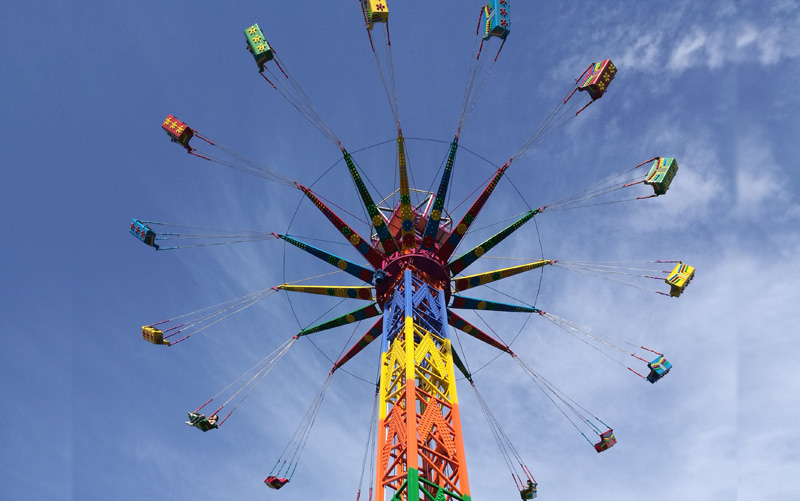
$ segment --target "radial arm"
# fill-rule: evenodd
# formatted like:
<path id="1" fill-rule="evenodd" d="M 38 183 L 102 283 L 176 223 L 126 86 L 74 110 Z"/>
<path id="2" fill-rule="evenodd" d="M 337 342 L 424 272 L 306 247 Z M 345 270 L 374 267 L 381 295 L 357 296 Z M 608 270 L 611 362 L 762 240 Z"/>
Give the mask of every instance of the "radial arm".
<path id="1" fill-rule="evenodd" d="M 382 265 L 383 257 L 379 252 L 348 225 L 316 196 L 310 189 L 298 184 L 297 186 L 314 204 L 359 252 L 376 269 L 380 269 Z"/>
<path id="2" fill-rule="evenodd" d="M 276 234 L 278 237 L 318 258 L 367 283 L 373 283 L 374 271 L 325 251 L 284 234 Z"/>
<path id="3" fill-rule="evenodd" d="M 438 251 L 437 255 L 441 260 L 445 261 L 449 259 L 490 196 L 504 174 L 510 164 L 508 163 L 499 168 L 495 175 L 481 194 L 451 233 L 446 241 L 441 246 Z"/>
<path id="4" fill-rule="evenodd" d="M 448 323 L 452 326 L 481 341 L 509 354 L 513 354 L 510 348 L 504 344 L 496 340 L 491 335 L 487 334 L 450 310 L 448 308 Z"/>
<path id="5" fill-rule="evenodd" d="M 522 306 L 479 299 L 456 295 L 452 295 L 452 301 L 451 308 L 461 309 L 515 312 L 539 313 L 542 311 L 534 307 Z"/>
<path id="6" fill-rule="evenodd" d="M 302 336 L 345 325 L 366 319 L 367 318 L 371 318 L 381 314 L 381 311 L 376 302 L 372 304 L 323 323 L 313 327 L 302 330 L 297 336 Z"/>
<path id="7" fill-rule="evenodd" d="M 471 374 L 465 365 L 457 354 L 456 348 L 450 348 L 453 356 L 453 361 L 455 365 L 465 377 L 467 380 L 472 381 Z"/>
<path id="8" fill-rule="evenodd" d="M 458 292 L 506 278 L 521 273 L 547 265 L 551 264 L 552 260 L 542 260 L 518 266 L 467 276 L 459 278 L 454 280 L 454 292 Z"/>
<path id="9" fill-rule="evenodd" d="M 511 234 L 536 215 L 542 209 L 536 209 L 528 212 L 516 221 L 463 255 L 457 258 L 447 265 L 452 275 L 456 275 L 460 273 L 471 264 Z"/>
<path id="10" fill-rule="evenodd" d="M 309 286 L 284 284 L 276 287 L 278 289 L 295 292 L 356 299 L 369 300 L 374 300 L 374 288 L 370 286 L 355 286 L 351 287 L 345 286 Z"/>
<path id="11" fill-rule="evenodd" d="M 383 217 L 380 213 L 361 177 L 350 154 L 342 147 L 343 154 L 346 163 L 374 227 L 383 247 L 384 252 L 387 256 L 391 256 L 398 251 L 396 242 L 391 234 Z"/>
<path id="12" fill-rule="evenodd" d="M 359 341 L 354 344 L 349 351 L 336 362 L 331 370 L 333 372 L 342 366 L 370 344 L 370 343 L 381 335 L 383 328 L 383 320 L 381 317 L 362 337 Z"/>
<path id="13" fill-rule="evenodd" d="M 398 136 L 397 140 L 400 190 L 401 239 L 401 244 L 403 252 L 415 250 L 416 245 L 416 239 L 413 221 L 414 218 L 411 203 L 405 151 L 404 139 L 400 130 L 398 130 Z"/>
<path id="14" fill-rule="evenodd" d="M 420 248 L 423 250 L 434 251 L 441 218 L 450 178 L 454 163 L 456 153 L 458 146 L 458 136 L 456 136 L 451 144 L 446 163 L 440 182 L 439 186 L 427 223 Z"/>

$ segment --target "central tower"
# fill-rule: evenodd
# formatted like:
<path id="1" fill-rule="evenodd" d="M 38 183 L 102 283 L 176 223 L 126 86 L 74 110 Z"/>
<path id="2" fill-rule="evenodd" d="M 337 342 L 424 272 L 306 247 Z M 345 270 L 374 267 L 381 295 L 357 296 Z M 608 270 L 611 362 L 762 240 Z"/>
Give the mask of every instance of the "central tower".
<path id="1" fill-rule="evenodd" d="M 384 305 L 377 450 L 376 500 L 385 500 L 390 493 L 391 499 L 413 501 L 424 499 L 469 501 L 470 497 L 455 380 L 453 356 L 448 332 L 445 290 L 425 280 L 429 276 L 408 265 L 396 282 L 388 300 Z"/>

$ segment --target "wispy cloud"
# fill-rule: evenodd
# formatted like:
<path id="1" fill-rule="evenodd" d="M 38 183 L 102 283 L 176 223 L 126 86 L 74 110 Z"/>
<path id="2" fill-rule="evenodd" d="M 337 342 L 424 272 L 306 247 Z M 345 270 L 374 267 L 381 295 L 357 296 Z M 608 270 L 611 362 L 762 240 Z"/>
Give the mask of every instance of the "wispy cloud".
<path id="1" fill-rule="evenodd" d="M 795 3 L 785 2 L 775 5 L 761 16 L 750 15 L 746 10 L 729 5 L 727 9 L 721 9 L 711 16 L 700 16 L 696 13 L 684 10 L 660 19 L 657 24 L 661 26 L 672 26 L 673 30 L 656 30 L 643 34 L 634 31 L 620 37 L 618 41 L 621 55 L 618 59 L 620 67 L 648 72 L 663 71 L 665 66 L 674 76 L 692 68 L 702 67 L 716 71 L 728 63 L 756 63 L 762 65 L 773 65 L 782 61 L 800 58 L 800 11 Z"/>
<path id="2" fill-rule="evenodd" d="M 756 61 L 763 65 L 773 65 L 784 59 L 795 59 L 800 57 L 800 15 L 795 7 L 794 12 L 784 12 L 777 9 L 773 11 L 774 17 L 768 25 L 759 25 L 748 21 L 740 23 L 735 41 L 736 59 L 741 62 L 750 61 Z"/>
<path id="3" fill-rule="evenodd" d="M 726 32 L 722 30 L 716 31 L 706 31 L 698 27 L 694 29 L 692 33 L 684 37 L 674 46 L 668 49 L 670 53 L 667 67 L 672 70 L 683 71 L 691 67 L 701 65 L 706 66 L 710 69 L 717 69 L 725 62 L 726 40 L 725 42 Z"/>

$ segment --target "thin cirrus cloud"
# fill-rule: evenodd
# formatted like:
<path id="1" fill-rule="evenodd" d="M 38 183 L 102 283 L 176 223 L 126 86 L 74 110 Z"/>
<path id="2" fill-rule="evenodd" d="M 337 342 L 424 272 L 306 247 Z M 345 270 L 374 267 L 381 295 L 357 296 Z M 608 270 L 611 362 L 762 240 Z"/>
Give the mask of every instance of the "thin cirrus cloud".
<path id="1" fill-rule="evenodd" d="M 649 72 L 661 71 L 666 67 L 673 77 L 692 68 L 702 67 L 713 70 L 721 69 L 726 63 L 746 63 L 753 62 L 763 65 L 773 65 L 781 61 L 800 57 L 800 13 L 797 8 L 787 7 L 784 12 L 763 19 L 747 16 L 742 10 L 707 18 L 689 20 L 687 15 L 676 15 L 677 19 L 656 23 L 661 26 L 671 26 L 672 30 L 652 30 L 644 33 L 632 32 L 619 38 L 618 43 L 620 50 L 619 65 L 627 70 L 639 70 Z"/>

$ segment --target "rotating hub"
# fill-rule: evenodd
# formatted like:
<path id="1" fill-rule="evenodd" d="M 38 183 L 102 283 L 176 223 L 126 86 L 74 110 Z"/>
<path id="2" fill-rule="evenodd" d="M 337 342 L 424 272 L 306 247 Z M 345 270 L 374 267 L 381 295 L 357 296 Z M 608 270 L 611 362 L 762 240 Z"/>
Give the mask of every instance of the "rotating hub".
<path id="1" fill-rule="evenodd" d="M 447 304 L 449 303 L 451 292 L 449 284 L 450 274 L 443 263 L 426 254 L 420 253 L 413 253 L 397 256 L 387 261 L 382 271 L 385 273 L 385 278 L 379 283 L 375 283 L 376 296 L 378 304 L 382 309 L 384 304 L 391 296 L 397 282 L 402 279 L 404 269 L 411 269 L 413 274 L 422 281 L 436 288 L 444 290 Z"/>

